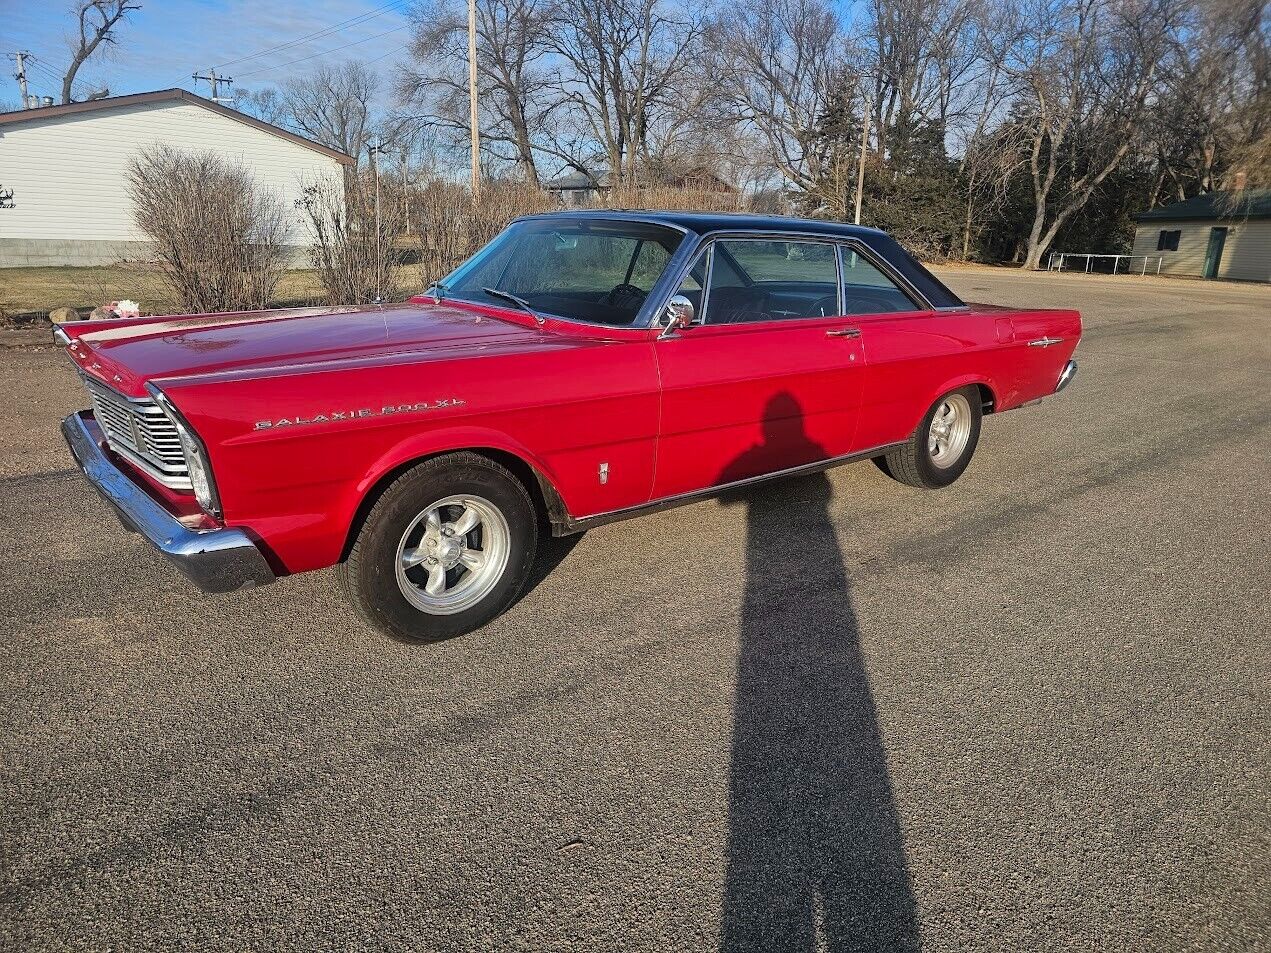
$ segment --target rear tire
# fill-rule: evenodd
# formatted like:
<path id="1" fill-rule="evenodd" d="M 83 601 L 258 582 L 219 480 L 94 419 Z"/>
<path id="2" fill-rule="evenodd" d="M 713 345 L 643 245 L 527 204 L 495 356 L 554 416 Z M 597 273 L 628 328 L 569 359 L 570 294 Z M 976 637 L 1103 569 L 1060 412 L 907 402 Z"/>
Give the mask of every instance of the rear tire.
<path id="1" fill-rule="evenodd" d="M 880 470 L 902 484 L 927 489 L 937 489 L 950 485 L 965 471 L 977 446 L 981 428 L 982 414 L 979 389 L 973 385 L 947 393 L 935 402 L 904 444 L 874 459 Z"/>
<path id="2" fill-rule="evenodd" d="M 497 617 L 515 602 L 523 590 L 537 552 L 538 518 L 525 486 L 500 464 L 474 453 L 462 452 L 430 459 L 411 468 L 388 487 L 367 514 L 346 561 L 336 567 L 337 575 L 353 606 L 366 621 L 390 637 L 403 641 L 432 642 L 471 632 Z"/>

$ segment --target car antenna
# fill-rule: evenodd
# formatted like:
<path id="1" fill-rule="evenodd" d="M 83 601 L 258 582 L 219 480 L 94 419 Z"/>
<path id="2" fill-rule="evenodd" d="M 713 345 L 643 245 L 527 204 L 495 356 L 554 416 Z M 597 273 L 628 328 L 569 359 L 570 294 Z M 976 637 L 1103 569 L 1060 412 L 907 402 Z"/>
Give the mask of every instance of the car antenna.
<path id="1" fill-rule="evenodd" d="M 545 322 L 545 318 L 541 315 L 524 299 L 511 293 L 497 289 L 483 286 L 482 291 L 491 296 L 512 302 L 516 304 L 533 316 L 539 326 L 543 326 Z"/>

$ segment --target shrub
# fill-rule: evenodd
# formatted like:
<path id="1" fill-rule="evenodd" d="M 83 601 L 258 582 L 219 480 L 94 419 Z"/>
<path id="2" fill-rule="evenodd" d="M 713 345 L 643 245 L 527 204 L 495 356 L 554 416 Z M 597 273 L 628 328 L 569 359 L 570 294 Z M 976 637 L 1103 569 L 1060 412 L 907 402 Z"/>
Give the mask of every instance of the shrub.
<path id="1" fill-rule="evenodd" d="M 210 152 L 186 152 L 160 145 L 151 152 L 130 162 L 126 174 L 126 191 L 132 203 L 134 223 L 150 240 L 175 299 L 182 310 L 195 313 L 247 310 L 268 307 L 284 266 L 287 226 L 283 206 L 276 196 L 259 188 L 249 171 Z"/>
<path id="2" fill-rule="evenodd" d="M 615 188 L 601 195 L 600 199 L 593 207 L 639 210 L 728 212 L 744 210 L 745 206 L 744 196 L 740 193 L 720 190 L 696 189 L 665 185 L 655 185 L 647 187 L 628 186 Z"/>
<path id="3" fill-rule="evenodd" d="M 517 181 L 494 180 L 483 182 L 479 201 L 474 201 L 470 187 L 434 178 L 412 196 L 412 218 L 421 241 L 420 256 L 421 273 L 425 284 L 438 280 L 487 243 L 514 219 L 523 215 L 555 210 L 560 206 L 553 197 L 536 187 Z"/>
<path id="4" fill-rule="evenodd" d="M 395 241 L 405 228 L 406 216 L 404 196 L 400 187 L 384 179 L 379 186 L 377 215 L 377 188 L 373 173 L 366 170 L 346 176 L 343 190 L 336 181 L 329 180 L 307 187 L 296 204 L 306 217 L 312 230 L 311 260 L 322 284 L 329 304 L 358 304 L 397 299 L 401 293 L 393 268 L 396 258 Z"/>

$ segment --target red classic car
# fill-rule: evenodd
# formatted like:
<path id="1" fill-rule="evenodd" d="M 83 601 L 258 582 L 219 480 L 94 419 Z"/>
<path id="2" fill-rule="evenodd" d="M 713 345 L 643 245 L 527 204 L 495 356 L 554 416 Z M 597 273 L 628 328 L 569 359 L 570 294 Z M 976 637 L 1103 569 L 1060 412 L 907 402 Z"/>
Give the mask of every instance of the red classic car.
<path id="1" fill-rule="evenodd" d="M 205 591 L 227 591 L 334 564 L 356 608 L 374 625 L 396 638 L 437 639 L 473 630 L 512 605 L 525 584 L 543 532 L 562 535 L 755 482 L 868 458 L 903 484 L 946 487 L 966 469 L 979 438 L 982 418 L 1053 394 L 1071 381 L 1081 322 L 1075 310 L 1016 310 L 964 304 L 883 232 L 840 224 L 769 217 L 679 213 L 578 212 L 521 218 L 426 294 L 392 305 L 119 320 L 66 325 L 56 332 L 85 381 L 93 409 L 66 418 L 62 429 L 76 460 L 130 529 L 139 532 Z"/>

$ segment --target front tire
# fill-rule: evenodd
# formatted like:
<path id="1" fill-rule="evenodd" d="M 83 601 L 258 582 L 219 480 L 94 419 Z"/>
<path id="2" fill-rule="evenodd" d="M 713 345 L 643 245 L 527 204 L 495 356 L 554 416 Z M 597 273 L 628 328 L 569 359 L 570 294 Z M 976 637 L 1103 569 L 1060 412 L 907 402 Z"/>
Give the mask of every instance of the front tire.
<path id="1" fill-rule="evenodd" d="M 882 471 L 902 484 L 927 489 L 936 489 L 950 485 L 965 471 L 977 446 L 981 428 L 982 414 L 979 389 L 973 385 L 947 393 L 935 402 L 906 443 L 873 460 Z"/>
<path id="2" fill-rule="evenodd" d="M 497 617 L 517 600 L 528 578 L 537 548 L 538 522 L 533 503 L 524 485 L 500 464 L 478 454 L 463 452 L 432 458 L 408 470 L 385 490 L 364 519 L 348 558 L 336 571 L 353 606 L 366 621 L 392 638 L 414 642 L 435 641 L 471 632 Z"/>

